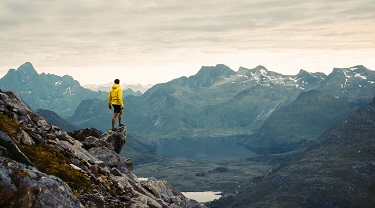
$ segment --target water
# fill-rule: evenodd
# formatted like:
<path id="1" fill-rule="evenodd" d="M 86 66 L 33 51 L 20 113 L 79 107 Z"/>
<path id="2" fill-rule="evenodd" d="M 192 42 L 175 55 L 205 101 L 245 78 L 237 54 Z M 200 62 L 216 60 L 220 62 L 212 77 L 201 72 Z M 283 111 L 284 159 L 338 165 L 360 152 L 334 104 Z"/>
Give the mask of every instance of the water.
<path id="1" fill-rule="evenodd" d="M 205 191 L 203 192 L 182 192 L 182 194 L 186 197 L 190 199 L 193 199 L 201 203 L 209 202 L 215 200 L 215 199 L 219 199 L 221 196 L 221 192 Z M 140 181 L 146 181 L 149 179 L 147 178 L 141 178 L 141 177 L 137 179 Z"/>
<path id="2" fill-rule="evenodd" d="M 209 202 L 215 200 L 215 199 L 219 199 L 221 196 L 221 192 L 217 192 L 208 191 L 204 192 L 182 192 L 182 194 L 186 197 L 190 199 L 193 199 L 201 203 Z"/>
<path id="3" fill-rule="evenodd" d="M 162 155 L 176 157 L 183 157 L 196 160 L 202 160 L 223 159 L 239 157 L 244 157 L 255 156 L 255 153 L 238 144 L 239 138 L 230 138 L 226 137 L 224 138 L 215 138 L 195 139 L 167 140 L 163 140 L 159 142 L 157 150 L 157 154 Z"/>

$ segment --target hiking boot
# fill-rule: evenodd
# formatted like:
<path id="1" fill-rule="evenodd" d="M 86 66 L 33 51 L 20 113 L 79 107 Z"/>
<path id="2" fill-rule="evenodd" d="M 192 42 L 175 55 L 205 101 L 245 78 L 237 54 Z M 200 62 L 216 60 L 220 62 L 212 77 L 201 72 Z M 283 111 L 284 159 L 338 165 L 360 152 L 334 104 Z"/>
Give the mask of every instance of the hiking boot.
<path id="1" fill-rule="evenodd" d="M 112 128 L 112 131 L 116 131 L 117 129 L 116 128 Z"/>
<path id="2" fill-rule="evenodd" d="M 126 126 L 123 124 L 119 124 L 119 127 Z"/>

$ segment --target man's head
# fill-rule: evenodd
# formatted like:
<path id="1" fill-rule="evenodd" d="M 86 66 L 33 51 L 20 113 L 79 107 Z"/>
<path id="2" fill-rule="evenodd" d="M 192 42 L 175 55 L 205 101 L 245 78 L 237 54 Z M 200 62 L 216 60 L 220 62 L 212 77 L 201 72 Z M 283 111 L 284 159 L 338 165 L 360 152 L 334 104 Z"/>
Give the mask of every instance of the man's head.
<path id="1" fill-rule="evenodd" d="M 120 80 L 119 79 L 115 79 L 114 82 L 115 84 L 119 84 L 120 82 Z"/>

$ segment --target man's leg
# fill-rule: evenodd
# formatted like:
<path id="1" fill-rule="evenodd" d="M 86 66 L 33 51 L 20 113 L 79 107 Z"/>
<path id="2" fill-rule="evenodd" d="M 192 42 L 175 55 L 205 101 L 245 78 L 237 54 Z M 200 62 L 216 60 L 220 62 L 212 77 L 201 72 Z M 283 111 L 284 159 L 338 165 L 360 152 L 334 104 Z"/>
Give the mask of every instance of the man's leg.
<path id="1" fill-rule="evenodd" d="M 119 113 L 118 122 L 119 120 L 119 125 L 123 124 L 122 123 L 121 124 L 123 111 L 122 109 Z"/>
<path id="2" fill-rule="evenodd" d="M 118 115 L 118 113 L 114 113 L 112 120 L 112 128 L 113 130 L 115 125 L 116 119 L 116 118 Z"/>

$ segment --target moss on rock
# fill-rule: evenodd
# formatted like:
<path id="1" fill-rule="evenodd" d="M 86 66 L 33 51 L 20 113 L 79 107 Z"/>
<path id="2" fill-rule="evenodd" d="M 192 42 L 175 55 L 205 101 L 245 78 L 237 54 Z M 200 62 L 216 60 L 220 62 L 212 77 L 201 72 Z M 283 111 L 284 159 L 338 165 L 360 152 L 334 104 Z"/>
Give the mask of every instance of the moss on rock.
<path id="1" fill-rule="evenodd" d="M 45 145 L 23 145 L 19 147 L 26 156 L 30 159 L 41 172 L 59 177 L 61 179 L 71 187 L 77 197 L 79 197 L 81 193 L 88 193 L 92 192 L 89 178 L 85 174 L 78 170 L 73 169 L 69 164 L 72 162 L 61 153 L 51 146 L 43 144 Z"/>

